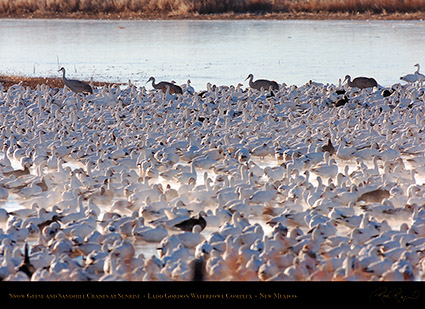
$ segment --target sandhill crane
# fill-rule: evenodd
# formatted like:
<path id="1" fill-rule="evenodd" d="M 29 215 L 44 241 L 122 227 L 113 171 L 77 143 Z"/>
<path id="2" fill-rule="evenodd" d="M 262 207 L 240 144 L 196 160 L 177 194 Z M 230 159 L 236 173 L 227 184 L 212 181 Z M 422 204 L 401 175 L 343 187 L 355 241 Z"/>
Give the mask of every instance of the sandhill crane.
<path id="1" fill-rule="evenodd" d="M 418 62 L 417 64 L 413 65 L 417 67 L 417 69 L 414 73 L 405 75 L 400 77 L 400 79 L 409 83 L 413 83 L 418 81 L 422 81 L 425 80 L 425 75 L 424 75 L 419 72 L 420 68 L 420 66 Z"/>
<path id="2" fill-rule="evenodd" d="M 63 75 L 63 77 L 62 78 L 65 85 L 66 86 L 74 92 L 79 93 L 88 93 L 92 94 L 94 92 L 93 91 L 92 87 L 88 84 L 82 81 L 76 80 L 67 79 L 65 76 L 65 69 L 66 68 L 62 67 L 58 70 L 58 72 L 62 71 Z"/>
<path id="3" fill-rule="evenodd" d="M 378 85 L 377 81 L 373 78 L 363 77 L 357 77 L 352 80 L 354 81 L 351 81 L 351 79 L 350 75 L 346 75 L 344 81 L 344 82 L 347 81 L 348 86 L 352 87 L 356 87 L 360 89 L 370 88 L 377 87 Z"/>
<path id="4" fill-rule="evenodd" d="M 279 90 L 279 86 L 277 82 L 263 79 L 260 79 L 253 81 L 253 74 L 249 74 L 247 78 L 244 80 L 248 80 L 249 78 L 249 86 L 252 88 L 259 90 L 263 89 L 266 90 L 270 90 L 270 88 L 273 90 Z"/>
<path id="5" fill-rule="evenodd" d="M 167 90 L 167 86 L 169 89 L 169 93 L 172 94 L 182 94 L 183 92 L 181 87 L 172 83 L 168 82 L 162 81 L 157 84 L 155 83 L 155 79 L 154 77 L 150 77 L 148 81 L 145 83 L 148 83 L 152 81 L 152 84 L 153 88 L 160 90 L 161 90 L 165 93 Z"/>

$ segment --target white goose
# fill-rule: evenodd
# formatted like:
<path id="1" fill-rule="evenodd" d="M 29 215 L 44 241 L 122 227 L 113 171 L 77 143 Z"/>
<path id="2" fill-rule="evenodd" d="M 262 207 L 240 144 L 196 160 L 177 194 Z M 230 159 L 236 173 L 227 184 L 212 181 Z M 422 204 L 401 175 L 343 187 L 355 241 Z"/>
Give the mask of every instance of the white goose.
<path id="1" fill-rule="evenodd" d="M 133 230 L 133 235 L 138 239 L 148 242 L 158 243 L 168 235 L 168 232 L 163 225 L 159 224 L 158 226 L 151 228 L 153 227 L 144 226 Z"/>
<path id="2" fill-rule="evenodd" d="M 327 151 L 325 154 L 325 163 L 321 164 L 318 165 L 312 168 L 311 167 L 311 171 L 320 176 L 327 179 L 330 178 L 335 178 L 338 173 L 338 166 L 335 159 L 329 159 L 329 154 Z"/>

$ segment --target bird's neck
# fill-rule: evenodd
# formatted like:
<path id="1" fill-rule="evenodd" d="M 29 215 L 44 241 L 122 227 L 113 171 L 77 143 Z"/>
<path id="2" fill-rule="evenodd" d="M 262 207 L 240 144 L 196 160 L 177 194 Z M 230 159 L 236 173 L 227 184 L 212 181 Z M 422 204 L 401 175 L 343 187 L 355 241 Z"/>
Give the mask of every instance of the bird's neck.
<path id="1" fill-rule="evenodd" d="M 154 88 L 158 85 L 155 83 L 155 79 L 152 79 L 152 85 Z"/>
<path id="2" fill-rule="evenodd" d="M 347 80 L 347 84 L 351 87 L 353 87 L 353 82 L 352 84 L 351 78 L 348 78 Z"/>
<path id="3" fill-rule="evenodd" d="M 251 88 L 253 84 L 253 77 L 252 74 L 249 78 L 249 84 Z"/>

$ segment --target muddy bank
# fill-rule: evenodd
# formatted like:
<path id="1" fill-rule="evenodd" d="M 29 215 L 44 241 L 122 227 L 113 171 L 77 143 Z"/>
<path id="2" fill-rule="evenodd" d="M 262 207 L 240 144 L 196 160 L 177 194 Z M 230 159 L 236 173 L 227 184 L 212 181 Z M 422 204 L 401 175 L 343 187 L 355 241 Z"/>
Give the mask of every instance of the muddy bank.
<path id="1" fill-rule="evenodd" d="M 45 12 L 19 13 L 14 14 L 0 12 L 0 18 L 23 18 L 34 19 L 38 18 L 77 19 L 94 19 L 117 20 L 177 20 L 181 19 L 208 20 L 232 20 L 255 19 L 276 19 L 283 20 L 294 19 L 329 20 L 425 20 L 425 12 L 420 11 L 416 12 L 402 13 L 404 12 L 384 13 L 365 12 L 363 13 L 339 12 L 319 11 L 321 12 L 294 12 L 272 13 L 234 13 L 208 14 L 201 14 L 195 13 L 187 14 L 165 13 L 148 13 L 130 12 L 108 13 L 93 13 L 79 12 L 67 13 Z"/>
<path id="2" fill-rule="evenodd" d="M 51 77 L 30 77 L 26 76 L 8 75 L 0 75 L 0 83 L 6 91 L 10 87 L 21 83 L 25 87 L 29 87 L 34 90 L 38 85 L 43 85 L 43 84 L 47 85 L 52 88 L 64 88 L 63 82 L 61 78 Z M 111 83 L 105 82 L 93 81 L 93 85 L 96 87 L 101 87 L 105 85 L 114 84 L 120 84 L 118 83 Z M 86 81 L 84 82 L 90 83 L 90 81 Z"/>

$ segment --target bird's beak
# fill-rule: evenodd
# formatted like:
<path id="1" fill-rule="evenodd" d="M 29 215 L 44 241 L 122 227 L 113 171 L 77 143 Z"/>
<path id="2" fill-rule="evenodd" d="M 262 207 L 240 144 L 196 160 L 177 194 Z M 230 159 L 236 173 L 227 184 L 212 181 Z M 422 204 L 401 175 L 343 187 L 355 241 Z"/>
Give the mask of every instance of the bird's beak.
<path id="1" fill-rule="evenodd" d="M 244 80 L 246 81 L 249 77 L 249 76 Z"/>

